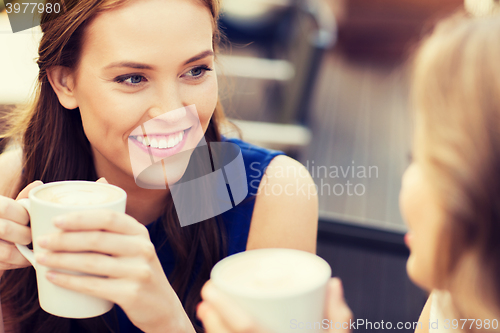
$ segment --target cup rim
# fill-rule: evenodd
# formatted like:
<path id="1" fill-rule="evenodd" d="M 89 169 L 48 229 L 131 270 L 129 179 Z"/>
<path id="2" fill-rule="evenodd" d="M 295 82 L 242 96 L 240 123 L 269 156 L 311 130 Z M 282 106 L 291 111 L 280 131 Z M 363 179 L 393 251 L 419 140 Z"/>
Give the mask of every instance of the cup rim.
<path id="1" fill-rule="evenodd" d="M 249 299 L 261 300 L 272 299 L 276 300 L 292 298 L 307 294 L 326 286 L 332 274 L 331 268 L 327 261 L 315 254 L 305 251 L 296 249 L 284 248 L 261 248 L 259 249 L 254 249 L 237 253 L 224 258 L 215 264 L 211 272 L 210 277 L 216 287 L 225 292 Z M 230 258 L 241 256 L 253 251 L 266 252 L 272 251 L 289 252 L 295 252 L 305 256 L 309 256 L 318 263 L 318 267 L 322 267 L 324 271 L 317 273 L 325 275 L 319 279 L 320 283 L 301 289 L 297 291 L 293 291 L 286 293 L 270 295 L 253 295 L 246 291 L 238 290 L 237 288 L 229 287 L 220 281 L 217 276 L 222 269 L 228 264 L 229 260 L 235 260 Z M 223 260 L 228 259 L 227 262 Z"/>
<path id="2" fill-rule="evenodd" d="M 91 207 L 94 209 L 106 208 L 107 207 L 118 203 L 127 198 L 127 193 L 121 188 L 115 185 L 106 183 L 100 183 L 91 181 L 75 180 L 66 180 L 62 181 L 57 181 L 48 183 L 38 186 L 30 191 L 28 195 L 29 200 L 35 202 L 43 204 L 43 205 L 61 208 L 62 207 L 69 207 L 73 208 L 78 207 L 84 208 L 85 207 Z M 121 193 L 121 195 L 118 199 L 111 201 L 103 203 L 85 206 L 77 205 L 72 205 L 57 203 L 52 202 L 43 200 L 35 196 L 37 192 L 41 190 L 63 184 L 65 183 L 80 184 L 96 184 L 91 186 L 111 187 Z"/>

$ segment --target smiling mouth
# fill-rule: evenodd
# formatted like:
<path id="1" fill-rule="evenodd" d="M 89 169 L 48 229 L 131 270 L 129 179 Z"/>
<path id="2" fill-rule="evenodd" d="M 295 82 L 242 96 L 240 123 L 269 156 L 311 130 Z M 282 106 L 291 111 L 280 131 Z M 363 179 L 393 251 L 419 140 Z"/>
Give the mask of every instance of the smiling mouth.
<path id="1" fill-rule="evenodd" d="M 170 149 L 177 146 L 183 140 L 185 133 L 189 129 L 166 135 L 150 135 L 142 136 L 144 135 L 129 136 L 134 139 L 145 147 L 148 147 L 158 149 Z"/>

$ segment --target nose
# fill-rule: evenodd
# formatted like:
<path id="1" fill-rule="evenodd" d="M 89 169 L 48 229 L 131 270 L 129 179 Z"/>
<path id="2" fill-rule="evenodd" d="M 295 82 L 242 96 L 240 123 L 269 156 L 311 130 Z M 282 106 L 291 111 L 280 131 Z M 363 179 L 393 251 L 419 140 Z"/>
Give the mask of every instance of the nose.
<path id="1" fill-rule="evenodd" d="M 180 108 L 173 110 L 167 112 L 156 117 L 156 119 L 160 119 L 169 124 L 174 124 L 178 122 L 182 119 L 186 117 L 186 111 L 185 107 L 180 107 Z"/>
<path id="2" fill-rule="evenodd" d="M 186 117 L 186 111 L 184 102 L 180 92 L 176 84 L 169 84 L 160 88 L 157 97 L 157 102 L 148 111 L 148 115 L 150 119 L 156 119 L 161 120 L 167 123 L 172 124 L 179 122 L 182 119 Z"/>

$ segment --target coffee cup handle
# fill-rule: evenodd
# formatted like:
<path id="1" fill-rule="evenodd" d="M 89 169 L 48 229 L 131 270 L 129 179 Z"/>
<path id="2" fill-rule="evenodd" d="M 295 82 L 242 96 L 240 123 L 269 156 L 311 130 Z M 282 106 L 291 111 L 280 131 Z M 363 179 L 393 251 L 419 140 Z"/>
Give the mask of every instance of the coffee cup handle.
<path id="1" fill-rule="evenodd" d="M 18 244 L 15 244 L 15 245 L 22 255 L 30 262 L 32 266 L 36 269 L 36 262 L 33 251 L 28 248 L 27 246 Z M 30 200 L 27 198 L 17 200 L 18 204 L 19 203 L 27 210 L 29 215 L 30 207 Z"/>

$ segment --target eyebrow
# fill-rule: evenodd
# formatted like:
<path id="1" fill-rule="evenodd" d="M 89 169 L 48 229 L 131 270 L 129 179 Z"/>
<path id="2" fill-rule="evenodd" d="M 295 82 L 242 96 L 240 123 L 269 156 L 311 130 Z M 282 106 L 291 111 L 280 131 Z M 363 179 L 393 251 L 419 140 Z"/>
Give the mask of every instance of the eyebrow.
<path id="1" fill-rule="evenodd" d="M 119 62 L 115 62 L 110 64 L 103 68 L 106 70 L 107 69 L 118 67 L 125 67 L 137 69 L 145 69 L 149 70 L 153 69 L 153 67 L 149 65 L 134 62 L 126 61 L 123 61 Z"/>
<path id="2" fill-rule="evenodd" d="M 155 67 L 145 64 L 128 61 L 122 61 L 118 62 L 114 62 L 108 65 L 103 69 L 107 69 L 119 67 L 124 67 L 138 69 L 152 70 Z M 183 65 L 186 65 L 204 58 L 209 56 L 213 56 L 214 52 L 211 50 L 206 50 L 192 57 L 186 61 L 185 61 Z"/>
<path id="3" fill-rule="evenodd" d="M 199 60 L 205 58 L 209 56 L 213 56 L 214 54 L 215 53 L 211 50 L 207 50 L 205 51 L 204 51 L 195 56 L 194 56 L 186 61 L 183 65 L 187 65 L 188 64 Z"/>

